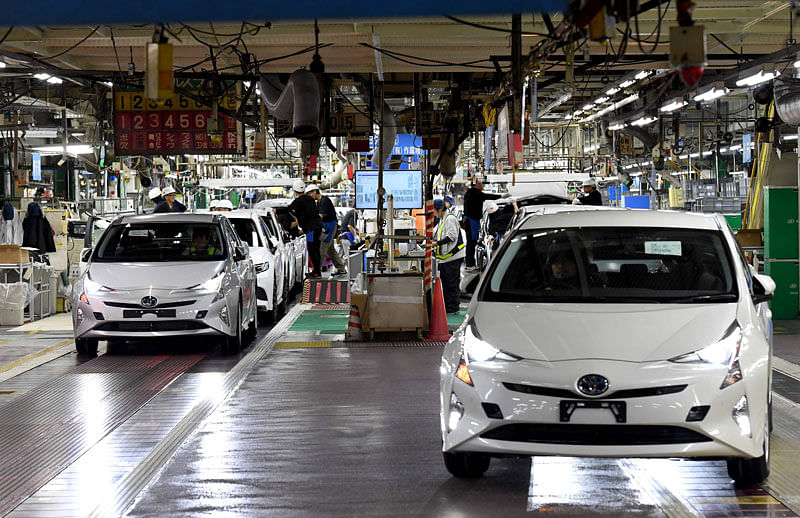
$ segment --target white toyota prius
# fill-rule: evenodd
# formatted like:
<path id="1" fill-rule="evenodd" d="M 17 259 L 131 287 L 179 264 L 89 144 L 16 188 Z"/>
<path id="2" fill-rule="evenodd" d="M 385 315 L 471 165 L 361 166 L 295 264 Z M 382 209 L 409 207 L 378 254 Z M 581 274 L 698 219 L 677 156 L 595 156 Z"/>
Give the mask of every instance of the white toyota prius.
<path id="1" fill-rule="evenodd" d="M 731 478 L 742 483 L 759 482 L 769 475 L 769 447 L 772 332 L 771 313 L 766 304 L 776 289 L 770 277 L 756 274 L 741 253 L 734 236 L 722 216 L 673 212 L 610 210 L 544 215 L 522 222 L 497 253 L 470 304 L 465 321 L 445 347 L 441 365 L 441 425 L 445 466 L 456 477 L 479 477 L 488 469 L 491 456 L 520 455 L 562 455 L 567 456 L 725 458 Z"/>

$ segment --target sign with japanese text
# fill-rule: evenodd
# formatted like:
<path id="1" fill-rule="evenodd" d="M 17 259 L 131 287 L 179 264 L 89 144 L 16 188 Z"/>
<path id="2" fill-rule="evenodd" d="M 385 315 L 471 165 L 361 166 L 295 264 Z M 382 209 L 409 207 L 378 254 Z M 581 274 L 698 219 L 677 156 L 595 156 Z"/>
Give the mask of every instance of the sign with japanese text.
<path id="1" fill-rule="evenodd" d="M 115 154 L 121 155 L 239 154 L 243 152 L 243 129 L 241 123 L 227 115 L 219 114 L 222 132 L 221 139 L 212 139 L 208 131 L 211 108 L 202 103 L 183 95 L 176 94 L 160 103 L 144 98 L 144 91 L 125 92 L 117 91 L 114 95 L 114 118 Z M 219 107 L 236 111 L 238 104 L 235 89 L 232 89 L 221 97 Z M 193 85 L 178 85 L 189 91 L 194 91 Z"/>

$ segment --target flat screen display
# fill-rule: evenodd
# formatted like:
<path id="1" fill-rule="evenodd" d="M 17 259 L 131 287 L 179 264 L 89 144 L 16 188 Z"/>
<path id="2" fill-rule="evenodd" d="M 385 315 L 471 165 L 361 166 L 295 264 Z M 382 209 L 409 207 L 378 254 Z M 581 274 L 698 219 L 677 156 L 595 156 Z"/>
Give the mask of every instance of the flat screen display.
<path id="1" fill-rule="evenodd" d="M 394 197 L 394 209 L 419 209 L 423 207 L 423 178 L 421 170 L 385 170 L 383 174 L 383 183 L 387 196 L 391 193 Z M 356 170 L 355 175 L 355 186 L 356 190 L 355 207 L 361 209 L 377 209 L 378 170 Z"/>

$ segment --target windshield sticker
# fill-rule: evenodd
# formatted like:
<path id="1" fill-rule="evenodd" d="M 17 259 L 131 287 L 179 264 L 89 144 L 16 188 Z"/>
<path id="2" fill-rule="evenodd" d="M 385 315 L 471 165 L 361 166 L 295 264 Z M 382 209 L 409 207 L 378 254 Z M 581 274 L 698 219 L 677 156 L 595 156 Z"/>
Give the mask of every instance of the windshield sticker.
<path id="1" fill-rule="evenodd" d="M 148 237 L 149 233 L 147 229 L 131 229 L 128 234 L 129 236 L 134 237 Z"/>
<path id="2" fill-rule="evenodd" d="M 681 248 L 681 241 L 645 241 L 645 254 L 680 256 L 682 255 Z"/>

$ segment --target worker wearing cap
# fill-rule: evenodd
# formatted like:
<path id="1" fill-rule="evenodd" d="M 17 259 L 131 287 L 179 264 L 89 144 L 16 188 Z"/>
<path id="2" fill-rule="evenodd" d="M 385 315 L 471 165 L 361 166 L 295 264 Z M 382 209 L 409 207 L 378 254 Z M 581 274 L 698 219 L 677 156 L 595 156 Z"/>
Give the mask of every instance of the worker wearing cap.
<path id="1" fill-rule="evenodd" d="M 326 256 L 330 258 L 337 270 L 336 275 L 343 275 L 347 273 L 345 265 L 334 245 L 334 238 L 336 234 L 338 226 L 338 221 L 336 212 L 333 204 L 329 197 L 323 196 L 318 188 L 310 193 L 311 197 L 317 201 L 318 210 L 322 220 L 323 228 L 320 238 L 320 255 L 323 260 Z"/>
<path id="2" fill-rule="evenodd" d="M 450 212 L 454 211 L 455 201 L 452 195 L 445 195 L 444 198 L 445 209 L 449 212 Z"/>
<path id="3" fill-rule="evenodd" d="M 577 204 L 602 206 L 603 202 L 601 194 L 596 188 L 596 180 L 590 178 L 582 183 L 584 194 L 576 198 Z"/>
<path id="4" fill-rule="evenodd" d="M 481 179 L 476 178 L 472 186 L 466 192 L 464 196 L 464 214 L 467 219 L 469 226 L 467 230 L 466 261 L 466 268 L 475 268 L 475 246 L 479 238 L 480 224 L 483 213 L 483 203 L 486 201 L 500 199 L 502 195 L 483 193 L 484 184 Z"/>
<path id="5" fill-rule="evenodd" d="M 434 204 L 434 212 L 439 219 L 439 223 L 434 230 L 433 236 L 435 241 L 434 252 L 438 265 L 439 275 L 441 279 L 446 311 L 448 313 L 458 313 L 459 309 L 460 295 L 461 265 L 465 255 L 464 244 L 459 223 L 456 216 L 451 212 L 447 212 L 443 199 L 435 199 Z"/>
<path id="6" fill-rule="evenodd" d="M 313 272 L 309 273 L 309 278 L 321 278 L 320 238 L 323 226 L 316 202 L 310 194 L 319 189 L 313 184 L 305 185 L 303 181 L 298 179 L 294 183 L 292 187 L 296 197 L 288 207 L 289 211 L 297 218 L 297 222 L 292 222 L 292 227 L 298 226 L 306 233 L 307 249 Z"/>
<path id="7" fill-rule="evenodd" d="M 149 200 L 153 203 L 153 207 L 144 211 L 147 213 L 152 213 L 157 206 L 163 201 L 162 192 L 160 188 L 156 187 L 148 191 L 148 196 Z"/>
<path id="8" fill-rule="evenodd" d="M 164 201 L 155 208 L 154 213 L 168 213 L 172 212 L 181 213 L 187 210 L 184 205 L 176 200 L 176 192 L 173 187 L 168 186 L 162 190 Z"/>

